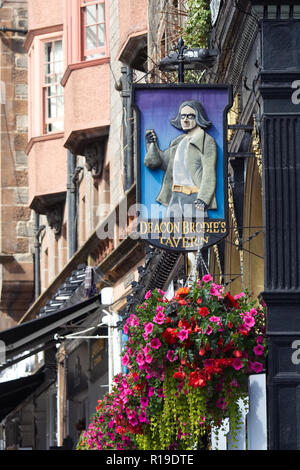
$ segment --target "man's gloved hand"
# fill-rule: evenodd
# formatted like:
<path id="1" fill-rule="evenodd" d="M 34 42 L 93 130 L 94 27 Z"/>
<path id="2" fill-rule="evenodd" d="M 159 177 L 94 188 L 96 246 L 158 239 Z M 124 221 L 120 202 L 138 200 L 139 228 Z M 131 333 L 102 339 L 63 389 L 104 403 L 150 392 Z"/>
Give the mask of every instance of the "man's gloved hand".
<path id="1" fill-rule="evenodd" d="M 146 130 L 145 136 L 146 138 L 147 143 L 153 143 L 157 141 L 157 136 L 154 130 L 152 129 L 150 130 Z"/>
<path id="2" fill-rule="evenodd" d="M 197 209 L 201 209 L 205 210 L 207 207 L 206 203 L 200 199 L 196 199 L 196 201 L 194 203 Z"/>

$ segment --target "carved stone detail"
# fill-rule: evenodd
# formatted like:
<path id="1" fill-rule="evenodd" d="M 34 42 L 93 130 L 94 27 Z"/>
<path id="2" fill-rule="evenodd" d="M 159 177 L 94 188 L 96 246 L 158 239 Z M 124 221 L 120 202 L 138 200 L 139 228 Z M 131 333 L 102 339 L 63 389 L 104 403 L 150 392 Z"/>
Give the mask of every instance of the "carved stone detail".
<path id="1" fill-rule="evenodd" d="M 86 144 L 83 149 L 81 153 L 85 157 L 86 161 L 86 167 L 88 171 L 91 171 L 93 178 L 97 178 L 101 177 L 101 172 L 102 174 L 105 153 L 104 142 L 98 141 L 99 142 L 94 142 Z"/>
<path id="2" fill-rule="evenodd" d="M 48 225 L 49 223 L 50 228 L 54 230 L 55 235 L 59 235 L 61 231 L 63 219 L 63 203 L 61 203 L 54 206 L 49 207 L 45 212 L 47 219 Z"/>

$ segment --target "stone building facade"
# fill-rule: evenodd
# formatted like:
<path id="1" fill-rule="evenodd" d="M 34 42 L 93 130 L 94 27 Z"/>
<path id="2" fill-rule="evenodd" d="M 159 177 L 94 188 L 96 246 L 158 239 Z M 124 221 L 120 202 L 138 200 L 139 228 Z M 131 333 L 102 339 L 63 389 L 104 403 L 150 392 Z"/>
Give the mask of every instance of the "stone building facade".
<path id="1" fill-rule="evenodd" d="M 0 191 L 1 195 L 0 204 L 1 221 L 0 252 L 1 259 L 0 274 L 1 293 L 0 298 L 0 329 L 5 329 L 15 325 L 23 315 L 33 300 L 33 220 L 31 212 L 28 206 L 28 170 L 27 157 L 24 151 L 27 143 L 28 121 L 28 97 L 27 56 L 24 46 L 27 29 L 27 2 L 23 1 L 15 2 L 2 2 L 0 10 L 0 63 L 1 107 L 1 152 L 0 156 L 1 174 Z"/>

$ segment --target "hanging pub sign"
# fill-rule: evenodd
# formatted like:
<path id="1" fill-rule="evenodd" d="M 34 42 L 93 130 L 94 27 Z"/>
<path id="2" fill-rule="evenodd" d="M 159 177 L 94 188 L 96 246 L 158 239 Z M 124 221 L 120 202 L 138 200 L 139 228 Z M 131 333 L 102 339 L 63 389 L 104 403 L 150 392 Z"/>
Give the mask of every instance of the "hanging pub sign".
<path id="1" fill-rule="evenodd" d="M 153 245 L 165 249 L 179 251 L 193 251 L 215 244 L 228 235 L 227 164 L 226 135 L 228 110 L 232 105 L 232 87 L 220 85 L 133 85 L 133 102 L 137 118 L 137 181 L 138 227 L 139 236 Z"/>

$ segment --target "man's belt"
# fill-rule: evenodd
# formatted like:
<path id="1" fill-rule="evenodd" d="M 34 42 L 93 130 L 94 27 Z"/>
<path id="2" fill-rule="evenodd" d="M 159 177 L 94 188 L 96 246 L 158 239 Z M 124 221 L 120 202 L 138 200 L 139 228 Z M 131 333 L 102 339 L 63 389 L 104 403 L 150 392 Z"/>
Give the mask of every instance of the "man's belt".
<path id="1" fill-rule="evenodd" d="M 195 193 L 198 193 L 198 188 L 195 186 L 188 186 L 176 184 L 173 184 L 172 189 L 173 192 L 179 192 L 188 195 Z"/>

